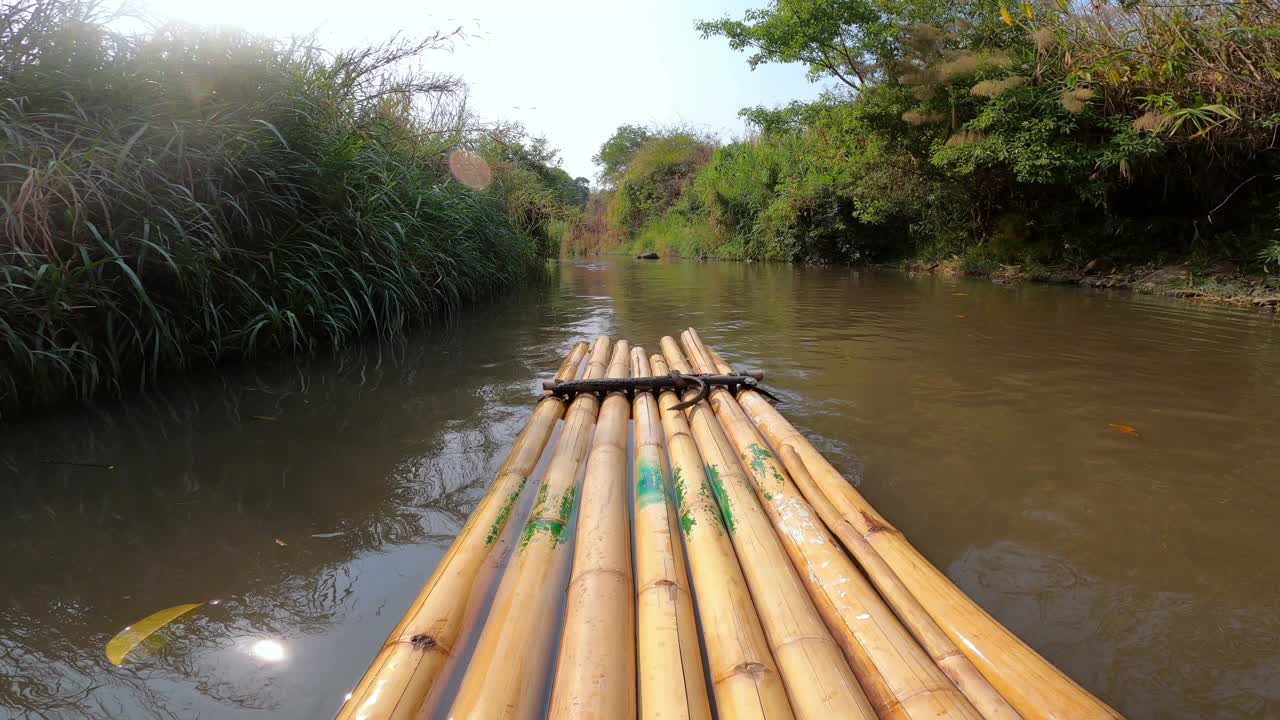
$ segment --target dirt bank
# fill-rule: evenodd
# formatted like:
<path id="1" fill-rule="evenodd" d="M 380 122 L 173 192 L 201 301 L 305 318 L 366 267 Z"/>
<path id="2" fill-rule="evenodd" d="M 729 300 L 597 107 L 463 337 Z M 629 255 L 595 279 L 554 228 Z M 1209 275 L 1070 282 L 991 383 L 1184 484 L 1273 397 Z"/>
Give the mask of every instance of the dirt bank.
<path id="1" fill-rule="evenodd" d="M 985 277 L 996 283 L 1037 282 L 1078 285 L 1085 287 L 1126 289 L 1135 292 L 1184 298 L 1190 301 L 1209 302 L 1255 308 L 1273 312 L 1280 311 L 1280 275 L 1246 272 L 1231 262 L 1207 264 L 1184 263 L 1119 266 L 1104 260 L 1095 260 L 1079 267 L 1054 266 L 1000 265 L 990 269 L 969 269 L 960 256 L 941 261 L 904 263 L 903 268 L 909 272 L 929 273 L 947 276 Z"/>

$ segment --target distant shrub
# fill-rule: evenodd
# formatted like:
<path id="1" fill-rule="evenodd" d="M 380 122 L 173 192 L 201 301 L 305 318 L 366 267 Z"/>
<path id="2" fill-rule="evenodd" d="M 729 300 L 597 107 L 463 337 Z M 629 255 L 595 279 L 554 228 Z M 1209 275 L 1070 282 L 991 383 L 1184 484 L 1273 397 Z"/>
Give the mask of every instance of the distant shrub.
<path id="1" fill-rule="evenodd" d="M 714 150 L 713 141 L 688 131 L 677 131 L 669 134 L 657 134 L 641 145 L 631 158 L 611 197 L 609 216 L 611 223 L 628 232 L 636 232 L 648 222 L 676 204 L 690 186 L 697 173 L 710 159 Z"/>

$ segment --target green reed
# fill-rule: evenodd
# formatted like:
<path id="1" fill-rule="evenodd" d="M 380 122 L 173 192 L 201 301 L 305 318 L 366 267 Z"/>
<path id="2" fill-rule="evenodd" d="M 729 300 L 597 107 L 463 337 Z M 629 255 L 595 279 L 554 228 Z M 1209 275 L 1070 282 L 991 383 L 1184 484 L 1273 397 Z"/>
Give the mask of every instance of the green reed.
<path id="1" fill-rule="evenodd" d="M 0 13 L 0 383 L 0 412 L 146 385 L 158 375 L 264 353 L 336 347 L 368 334 L 389 335 L 525 279 L 540 266 L 537 239 L 510 206 L 501 182 L 488 192 L 468 189 L 449 177 L 446 155 L 474 139 L 458 79 L 403 70 L 419 52 L 447 43 L 445 36 L 330 55 L 305 41 L 283 43 L 235 33 L 162 28 L 142 37 L 123 37 L 91 3 L 78 0 L 25 0 Z"/>

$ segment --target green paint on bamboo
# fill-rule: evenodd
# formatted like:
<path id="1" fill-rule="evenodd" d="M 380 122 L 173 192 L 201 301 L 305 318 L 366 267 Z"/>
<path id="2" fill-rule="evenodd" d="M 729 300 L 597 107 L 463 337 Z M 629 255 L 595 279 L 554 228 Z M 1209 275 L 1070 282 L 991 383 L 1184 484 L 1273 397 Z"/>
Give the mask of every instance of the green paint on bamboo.
<path id="1" fill-rule="evenodd" d="M 520 543 L 520 549 L 525 549 L 539 533 L 545 533 L 551 535 L 553 547 L 560 544 L 564 529 L 565 523 L 558 520 L 539 519 L 531 521 L 525 526 Z"/>
<path id="2" fill-rule="evenodd" d="M 680 525 L 683 533 L 687 536 L 696 524 L 696 520 L 687 504 L 686 497 L 686 488 L 684 480 L 682 476 L 682 468 L 676 466 L 673 470 L 673 483 L 680 515 Z"/>
<path id="3" fill-rule="evenodd" d="M 514 508 L 515 504 L 527 481 L 527 477 L 519 485 L 507 498 L 497 516 L 486 537 L 485 544 L 492 545 L 501 533 Z"/>
<path id="4" fill-rule="evenodd" d="M 735 530 L 736 525 L 731 502 L 724 488 L 718 467 L 710 463 L 706 468 L 707 477 L 721 510 L 726 526 L 731 535 Z"/>
<path id="5" fill-rule="evenodd" d="M 543 510 L 549 491 L 549 485 L 547 482 L 543 482 L 540 486 L 537 494 L 535 498 L 532 514 L 536 516 Z"/>
<path id="6" fill-rule="evenodd" d="M 559 518 L 562 523 L 567 523 L 573 510 L 576 497 L 577 486 L 570 488 L 566 495 L 562 496 L 559 511 Z"/>
<path id="7" fill-rule="evenodd" d="M 659 464 L 650 460 L 643 460 L 637 464 L 636 497 L 636 505 L 637 509 L 660 503 L 666 503 L 665 483 L 661 468 Z"/>
<path id="8" fill-rule="evenodd" d="M 775 489 L 781 489 L 785 480 L 773 463 L 766 465 L 766 461 L 772 461 L 774 457 L 770 451 L 757 443 L 752 443 L 742 455 L 742 459 L 751 469 L 764 496 L 767 501 L 773 501 L 773 496 L 766 484 L 770 478 L 777 484 Z"/>
<path id="9" fill-rule="evenodd" d="M 536 519 L 530 520 L 526 525 L 521 536 L 520 547 L 523 551 L 539 534 L 550 534 L 553 548 L 559 545 L 565 541 L 564 532 L 574 508 L 577 487 L 573 487 L 560 497 L 558 503 L 558 511 L 555 518 L 536 517 L 548 506 L 548 490 L 545 483 L 540 489 L 533 514 Z"/>
<path id="10" fill-rule="evenodd" d="M 697 481 L 697 491 L 700 502 L 690 502 L 689 490 L 680 467 L 674 467 L 673 472 L 673 481 L 680 512 L 680 526 L 687 537 L 698 524 L 698 514 L 705 515 L 706 523 L 719 534 L 723 534 L 725 525 L 711 490 L 709 482 Z M 708 470 L 708 478 L 718 471 L 712 468 Z"/>

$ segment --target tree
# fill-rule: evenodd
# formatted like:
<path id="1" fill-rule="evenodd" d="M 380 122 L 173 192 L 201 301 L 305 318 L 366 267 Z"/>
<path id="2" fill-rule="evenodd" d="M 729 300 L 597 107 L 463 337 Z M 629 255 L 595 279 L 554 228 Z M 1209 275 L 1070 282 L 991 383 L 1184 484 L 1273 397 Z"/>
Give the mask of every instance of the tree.
<path id="1" fill-rule="evenodd" d="M 701 20 L 696 26 L 703 37 L 724 36 L 735 50 L 755 50 L 749 61 L 753 68 L 766 63 L 803 63 L 809 66 L 809 78 L 815 80 L 829 73 L 852 88 L 860 88 L 873 81 L 877 62 L 892 31 L 883 20 L 873 0 L 773 0 L 767 8 L 748 10 L 739 21 L 726 17 L 716 20 Z"/>
<path id="2" fill-rule="evenodd" d="M 747 10 L 741 21 L 725 17 L 718 20 L 700 21 L 695 25 L 703 37 L 724 36 L 735 50 L 753 50 L 749 63 L 753 68 L 766 63 L 803 63 L 809 66 L 809 79 L 815 81 L 829 75 L 858 90 L 883 78 L 883 68 L 892 64 L 898 55 L 898 36 L 904 23 L 914 18 L 900 16 L 896 8 L 905 7 L 907 15 L 920 14 L 913 11 L 933 4 L 934 0 L 924 0 L 891 7 L 884 4 L 886 0 L 772 0 L 766 8 Z"/>
<path id="3" fill-rule="evenodd" d="M 638 125 L 625 124 L 618 127 L 614 134 L 602 144 L 598 153 L 591 159 L 602 168 L 599 177 L 603 184 L 613 186 L 625 171 L 628 164 L 638 149 L 654 135 L 646 128 Z"/>
<path id="4" fill-rule="evenodd" d="M 558 202 L 567 207 L 580 208 L 585 208 L 589 195 L 589 190 L 580 183 L 586 178 L 572 178 L 569 174 L 559 167 L 553 167 L 535 170 L 555 194 Z"/>

